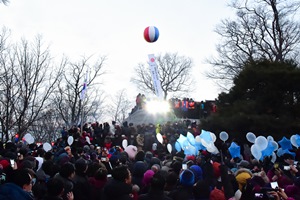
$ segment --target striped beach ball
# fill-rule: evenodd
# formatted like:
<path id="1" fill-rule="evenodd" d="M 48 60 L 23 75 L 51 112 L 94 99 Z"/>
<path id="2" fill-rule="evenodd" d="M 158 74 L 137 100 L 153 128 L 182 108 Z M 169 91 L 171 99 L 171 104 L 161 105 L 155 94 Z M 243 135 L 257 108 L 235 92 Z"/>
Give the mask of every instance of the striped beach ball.
<path id="1" fill-rule="evenodd" d="M 151 43 L 157 41 L 158 37 L 159 37 L 159 33 L 158 29 L 154 26 L 147 26 L 149 27 L 145 28 L 144 33 L 144 37 L 147 42 Z"/>

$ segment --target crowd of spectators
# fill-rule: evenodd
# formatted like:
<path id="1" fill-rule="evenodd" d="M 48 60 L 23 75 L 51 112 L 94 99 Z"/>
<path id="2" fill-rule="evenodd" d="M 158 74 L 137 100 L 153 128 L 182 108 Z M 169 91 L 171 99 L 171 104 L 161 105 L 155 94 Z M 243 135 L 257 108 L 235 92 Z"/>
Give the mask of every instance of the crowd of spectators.
<path id="1" fill-rule="evenodd" d="M 218 142 L 216 145 L 221 153 L 214 155 L 204 150 L 199 151 L 197 155 L 185 155 L 183 151 L 177 152 L 174 147 L 172 151 L 167 149 L 167 144 L 174 144 L 180 134 L 186 135 L 187 130 L 196 136 L 200 134 L 199 126 L 194 122 L 188 120 L 184 122 L 160 124 L 145 124 L 136 126 L 124 122 L 121 126 L 115 122 L 102 124 L 96 123 L 83 125 L 83 130 L 75 126 L 68 129 L 64 128 L 61 133 L 61 137 L 56 141 L 51 150 L 46 152 L 41 145 L 32 144 L 28 145 L 25 141 L 0 143 L 0 199 L 21 200 L 25 199 L 50 200 L 61 199 L 74 200 L 97 200 L 101 199 L 110 200 L 132 199 L 137 200 L 159 199 L 170 200 L 212 200 L 239 199 L 243 200 L 258 199 L 300 199 L 300 169 L 296 162 L 299 156 L 296 149 L 296 156 L 285 154 L 273 164 L 268 156 L 263 160 L 255 160 L 244 147 L 240 158 L 232 158 L 228 152 L 229 143 Z M 124 140 L 128 140 L 128 145 L 137 146 L 134 157 L 130 156 L 123 145 Z M 163 143 L 158 142 L 156 136 L 160 132 L 163 136 Z M 71 135 L 74 139 L 71 145 L 68 140 Z M 272 188 L 274 181 L 279 185 Z"/>

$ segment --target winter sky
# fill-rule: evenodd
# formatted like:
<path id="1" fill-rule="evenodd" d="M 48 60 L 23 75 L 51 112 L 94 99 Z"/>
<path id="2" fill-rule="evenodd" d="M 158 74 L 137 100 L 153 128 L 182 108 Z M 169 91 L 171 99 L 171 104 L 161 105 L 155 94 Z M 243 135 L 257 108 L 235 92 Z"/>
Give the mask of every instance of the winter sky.
<path id="1" fill-rule="evenodd" d="M 103 88 L 109 95 L 113 95 L 118 91 L 126 88 L 129 100 L 134 101 L 136 96 L 140 91 L 130 82 L 135 66 L 139 63 L 147 63 L 148 54 L 154 54 L 177 53 L 181 56 L 191 57 L 194 63 L 193 72 L 197 81 L 196 90 L 189 96 L 198 101 L 215 99 L 220 91 L 216 85 L 203 74 L 209 67 L 205 62 L 206 58 L 216 54 L 215 47 L 219 39 L 214 30 L 216 26 L 221 20 L 234 15 L 234 11 L 227 7 L 228 0 L 111 0 L 11 0 L 7 6 L 0 4 L 0 25 L 9 28 L 12 33 L 12 37 L 17 40 L 23 38 L 31 41 L 39 34 L 43 36 L 43 40 L 50 45 L 51 54 L 56 58 L 60 58 L 63 54 L 75 61 L 79 61 L 82 56 L 95 56 L 107 55 L 106 67 L 108 74 L 103 77 Z M 160 32 L 160 37 L 156 43 L 147 43 L 143 37 L 143 31 L 148 26 L 156 26 Z"/>

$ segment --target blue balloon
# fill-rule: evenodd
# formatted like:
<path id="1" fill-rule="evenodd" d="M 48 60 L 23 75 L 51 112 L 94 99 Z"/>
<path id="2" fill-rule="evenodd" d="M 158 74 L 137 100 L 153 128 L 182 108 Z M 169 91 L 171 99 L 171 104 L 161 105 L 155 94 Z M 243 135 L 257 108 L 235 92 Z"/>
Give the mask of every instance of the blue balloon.
<path id="1" fill-rule="evenodd" d="M 283 137 L 278 143 L 278 145 L 279 143 L 283 151 L 284 150 L 292 149 L 292 145 L 290 140 L 285 137 Z"/>
<path id="2" fill-rule="evenodd" d="M 181 147 L 179 142 L 176 142 L 175 144 L 175 148 L 177 151 L 178 152 L 182 151 L 181 150 Z"/>
<path id="3" fill-rule="evenodd" d="M 234 142 L 233 141 L 228 149 L 230 153 L 232 158 L 240 157 L 240 146 L 239 146 Z"/>
<path id="4" fill-rule="evenodd" d="M 202 130 L 201 135 L 200 133 L 200 138 L 201 138 L 206 142 L 209 144 L 212 142 L 212 138 L 210 132 L 208 131 Z"/>
<path id="5" fill-rule="evenodd" d="M 296 134 L 296 142 L 299 147 L 300 145 L 300 135 Z"/>
<path id="6" fill-rule="evenodd" d="M 277 156 L 280 157 L 285 153 L 283 151 L 282 148 L 279 148 L 277 151 Z"/>
<path id="7" fill-rule="evenodd" d="M 184 140 L 182 144 L 180 144 L 183 150 L 184 149 L 186 148 L 191 144 L 187 141 L 189 140 Z"/>
<path id="8" fill-rule="evenodd" d="M 277 150 L 277 156 L 280 157 L 284 155 L 285 154 L 289 154 L 293 156 L 295 159 L 296 154 L 294 152 L 290 152 L 288 149 L 282 150 L 284 149 L 280 148 Z"/>
<path id="9" fill-rule="evenodd" d="M 193 134 L 189 132 L 187 134 L 187 139 L 189 143 L 193 146 L 195 145 L 195 138 Z"/>
<path id="10" fill-rule="evenodd" d="M 180 145 L 182 149 L 186 149 L 184 148 L 189 145 L 189 143 L 186 137 L 181 134 L 180 135 L 180 136 L 177 140 L 177 141 Z"/>
<path id="11" fill-rule="evenodd" d="M 200 143 L 196 142 L 195 147 L 197 150 L 197 151 L 202 150 L 206 150 L 206 147 L 204 146 Z"/>
<path id="12" fill-rule="evenodd" d="M 273 145 L 272 141 L 268 141 L 268 145 L 267 148 L 262 151 L 262 158 L 260 159 L 262 159 L 267 156 L 271 156 L 273 153 L 275 149 L 274 145 Z"/>
<path id="13" fill-rule="evenodd" d="M 195 147 L 191 145 L 190 145 L 186 147 L 184 151 L 184 154 L 187 155 L 196 155 L 196 151 L 197 152 Z"/>

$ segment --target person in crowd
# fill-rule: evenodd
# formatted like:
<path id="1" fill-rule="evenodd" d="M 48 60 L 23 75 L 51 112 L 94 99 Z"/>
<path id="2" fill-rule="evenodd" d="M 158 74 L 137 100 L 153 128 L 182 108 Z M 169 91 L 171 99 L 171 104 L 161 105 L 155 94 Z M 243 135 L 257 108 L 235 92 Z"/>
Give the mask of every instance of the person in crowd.
<path id="1" fill-rule="evenodd" d="M 66 199 L 69 192 L 73 192 L 74 186 L 73 177 L 74 179 L 75 173 L 75 168 L 73 164 L 69 162 L 67 162 L 62 165 L 59 171 L 54 177 L 54 179 L 58 179 L 62 181 L 64 186 L 64 193 L 63 198 Z"/>
<path id="2" fill-rule="evenodd" d="M 138 160 L 140 161 L 136 161 L 133 165 L 132 174 L 132 183 L 137 185 L 141 188 L 143 187 L 142 180 L 143 182 L 144 173 L 146 172 L 147 168 L 146 162 Z"/>
<path id="3" fill-rule="evenodd" d="M 132 200 L 134 196 L 133 193 L 133 189 L 131 184 L 132 176 L 131 178 L 131 173 L 128 168 L 128 167 L 124 165 L 119 165 L 121 166 L 117 166 L 113 169 L 112 176 L 112 180 L 108 181 L 103 190 L 103 198 L 106 200 Z"/>
<path id="4" fill-rule="evenodd" d="M 44 196 L 43 200 L 64 200 L 63 196 L 64 192 L 64 183 L 59 179 L 50 179 L 47 183 L 47 191 L 45 197 Z M 74 198 L 73 194 L 72 192 L 68 192 L 66 196 L 66 200 L 73 200 Z"/>
<path id="5" fill-rule="evenodd" d="M 91 191 L 90 190 L 90 186 L 86 172 L 87 172 L 88 168 L 88 163 L 85 159 L 81 158 L 79 158 L 75 163 L 75 175 L 73 179 L 72 179 L 74 183 L 74 187 L 73 191 L 74 197 L 75 200 L 89 200 L 90 198 Z"/>
<path id="6" fill-rule="evenodd" d="M 27 170 L 23 169 L 19 169 L 14 171 L 14 174 L 12 174 L 11 181 L 0 186 L 0 199 L 7 200 L 34 200 L 34 197 L 32 193 L 33 180 L 30 174 Z"/>
<path id="7" fill-rule="evenodd" d="M 182 170 L 179 176 L 179 183 L 176 189 L 169 193 L 169 197 L 170 197 L 174 200 L 187 200 L 192 199 L 194 198 L 193 191 L 193 186 L 195 182 L 195 177 L 194 173 L 190 170 L 188 169 L 184 169 L 186 170 Z"/>
<path id="8" fill-rule="evenodd" d="M 162 174 L 161 172 L 158 172 L 154 174 L 151 180 L 150 187 L 149 191 L 145 194 L 140 195 L 138 198 L 140 200 L 153 200 L 151 199 L 160 200 L 173 200 L 166 195 L 165 195 L 164 191 L 165 181 L 166 183 L 165 178 Z"/>
<path id="9" fill-rule="evenodd" d="M 149 191 L 152 178 L 155 173 L 153 170 L 150 169 L 146 171 L 143 176 L 142 183 L 142 185 L 141 192 L 139 193 L 143 194 L 147 193 Z"/>
<path id="10" fill-rule="evenodd" d="M 104 168 L 99 165 L 97 170 L 92 177 L 89 177 L 88 182 L 89 180 L 89 184 L 91 187 L 90 191 L 91 193 L 90 198 L 91 196 L 91 200 L 96 200 L 101 199 L 104 185 L 107 183 L 108 179 L 108 172 L 104 166 Z"/>

